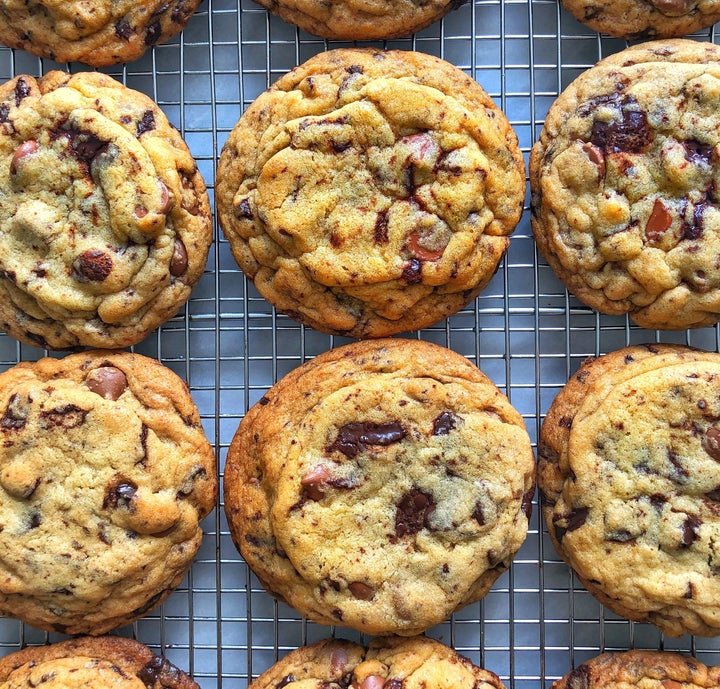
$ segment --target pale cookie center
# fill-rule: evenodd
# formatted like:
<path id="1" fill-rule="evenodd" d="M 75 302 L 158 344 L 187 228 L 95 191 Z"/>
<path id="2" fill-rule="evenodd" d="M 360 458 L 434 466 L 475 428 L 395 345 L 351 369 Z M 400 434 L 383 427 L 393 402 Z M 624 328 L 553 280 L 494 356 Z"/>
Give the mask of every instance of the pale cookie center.
<path id="1" fill-rule="evenodd" d="M 145 685 L 138 677 L 130 675 L 112 663 L 101 659 L 78 656 L 24 665 L 13 671 L 6 680 L 0 684 L 0 689 L 26 689 L 41 686 L 45 689 L 66 689 L 70 687 L 86 687 L 90 689 L 145 689 Z"/>
<path id="2" fill-rule="evenodd" d="M 406 122 L 384 101 L 392 96 L 368 91 L 366 99 L 350 103 L 327 115 L 306 117 L 287 123 L 282 146 L 265 164 L 258 179 L 257 204 L 270 236 L 324 284 L 338 286 L 379 283 L 399 279 L 414 282 L 414 275 L 407 279 L 410 270 L 420 279 L 423 263 L 432 264 L 434 272 L 451 274 L 453 262 L 474 248 L 485 225 L 478 221 L 484 207 L 483 193 L 488 164 L 477 143 L 464 127 L 462 107 L 428 88 L 438 110 L 423 120 L 423 113 Z"/>

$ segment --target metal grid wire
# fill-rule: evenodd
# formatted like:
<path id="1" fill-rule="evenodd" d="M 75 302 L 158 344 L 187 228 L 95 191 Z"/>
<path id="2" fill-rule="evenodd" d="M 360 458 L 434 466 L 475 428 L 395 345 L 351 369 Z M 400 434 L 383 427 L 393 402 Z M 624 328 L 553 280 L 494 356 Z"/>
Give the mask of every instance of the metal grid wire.
<path id="1" fill-rule="evenodd" d="M 648 332 L 630 324 L 626 318 L 600 316 L 573 299 L 536 254 L 527 207 L 507 254 L 492 282 L 470 307 L 434 327 L 411 335 L 452 348 L 477 364 L 507 395 L 524 417 L 533 442 L 552 399 L 583 359 L 633 343 L 652 341 L 678 342 L 718 351 L 720 334 L 718 327 L 679 333 Z M 631 647 L 689 651 L 708 664 L 720 664 L 720 642 L 716 639 L 665 639 L 651 626 L 630 623 L 603 609 L 582 587 L 558 557 L 538 517 L 536 497 L 529 535 L 509 572 L 505 573 L 482 602 L 469 606 L 429 633 L 495 673 L 512 689 L 543 689 L 577 664 L 604 651 Z M 215 446 L 221 474 L 228 446 L 243 414 L 275 381 L 307 359 L 346 341 L 316 332 L 274 312 L 238 269 L 218 228 L 204 276 L 184 310 L 134 350 L 161 360 L 188 382 L 208 436 Z M 244 108 L 281 74 L 323 50 L 348 44 L 321 40 L 294 29 L 248 0 L 205 0 L 182 34 L 133 63 L 104 70 L 129 86 L 153 97 L 185 137 L 212 194 L 218 152 Z M 363 641 L 356 632 L 307 623 L 292 609 L 268 597 L 232 545 L 220 503 L 204 524 L 204 540 L 191 572 L 163 606 L 118 633 L 139 639 L 192 674 L 202 688 L 241 689 L 290 649 L 334 634 Z M 552 101 L 576 76 L 600 59 L 625 47 L 625 42 L 600 36 L 575 21 L 555 0 L 473 0 L 412 38 L 373 45 L 427 52 L 451 61 L 481 83 L 508 116 L 526 158 Z M 81 72 L 83 65 L 60 65 L 0 47 L 0 80 L 22 73 L 37 75 L 57 67 Z M 13 620 L 0 620 L 0 655 L 27 645 L 60 640 L 63 636 L 40 632 Z M 0 369 L 46 353 L 0 335 Z M 694 35 L 695 39 L 717 41 L 714 28 Z"/>

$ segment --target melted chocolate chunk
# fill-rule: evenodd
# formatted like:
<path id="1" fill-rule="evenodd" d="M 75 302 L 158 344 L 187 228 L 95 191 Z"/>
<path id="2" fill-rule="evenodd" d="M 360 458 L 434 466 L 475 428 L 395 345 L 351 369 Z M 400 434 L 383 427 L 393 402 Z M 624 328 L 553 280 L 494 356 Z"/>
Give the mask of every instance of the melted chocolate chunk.
<path id="1" fill-rule="evenodd" d="M 281 689 L 291 683 L 296 682 L 295 676 L 291 674 L 288 674 L 281 679 L 276 685 L 276 689 Z"/>
<path id="2" fill-rule="evenodd" d="M 0 105 L 0 124 L 9 122 L 9 106 L 5 102 Z"/>
<path id="3" fill-rule="evenodd" d="M 697 531 L 702 522 L 699 518 L 693 515 L 688 515 L 681 528 L 682 529 L 681 542 L 682 546 L 689 547 L 698 538 Z"/>
<path id="4" fill-rule="evenodd" d="M 40 526 L 42 522 L 42 518 L 38 512 L 32 512 L 29 517 L 28 524 L 28 529 L 34 529 Z"/>
<path id="5" fill-rule="evenodd" d="M 378 244 L 384 244 L 388 242 L 388 222 L 387 211 L 381 211 L 377 214 L 374 229 L 374 241 Z"/>
<path id="6" fill-rule="evenodd" d="M 432 496 L 417 488 L 413 488 L 404 495 L 396 505 L 395 533 L 398 537 L 402 537 L 406 535 L 414 535 L 424 528 L 429 528 L 428 519 L 435 509 L 435 503 Z"/>
<path id="7" fill-rule="evenodd" d="M 527 492 L 523 495 L 522 504 L 521 508 L 527 519 L 530 520 L 532 515 L 532 503 L 535 491 L 533 486 L 533 488 Z"/>
<path id="8" fill-rule="evenodd" d="M 361 600 L 371 600 L 374 596 L 375 592 L 372 587 L 362 582 L 357 581 L 349 583 L 348 588 L 354 597 Z"/>
<path id="9" fill-rule="evenodd" d="M 115 23 L 114 29 L 116 36 L 124 40 L 129 40 L 134 31 L 131 27 L 129 23 L 126 19 L 122 18 Z"/>
<path id="10" fill-rule="evenodd" d="M 129 481 L 123 481 L 111 486 L 110 486 L 106 492 L 103 502 L 103 509 L 129 508 L 131 503 L 137 492 L 137 485 Z"/>
<path id="11" fill-rule="evenodd" d="M 170 274 L 174 277 L 178 277 L 182 275 L 186 272 L 188 265 L 188 256 L 186 248 L 184 244 L 180 238 L 176 238 L 174 244 L 172 256 L 169 269 Z"/>
<path id="12" fill-rule="evenodd" d="M 570 532 L 579 528 L 585 524 L 588 513 L 588 507 L 580 507 L 568 513 L 566 531 Z"/>
<path id="13" fill-rule="evenodd" d="M 701 444 L 706 453 L 714 460 L 720 462 L 720 429 L 711 426 L 706 432 L 701 441 Z"/>
<path id="14" fill-rule="evenodd" d="M 411 258 L 406 263 L 402 271 L 401 277 L 406 283 L 411 285 L 420 283 L 422 280 L 422 262 L 415 258 Z"/>
<path id="15" fill-rule="evenodd" d="M 720 486 L 719 486 L 713 490 L 706 493 L 705 497 L 711 501 L 716 502 L 720 502 Z"/>
<path id="16" fill-rule="evenodd" d="M 80 426 L 85 423 L 85 419 L 87 415 L 87 411 L 73 404 L 68 404 L 49 410 L 40 411 L 40 421 L 44 428 L 61 427 L 59 428 L 70 429 Z"/>
<path id="17" fill-rule="evenodd" d="M 204 467 L 200 466 L 196 466 L 185 480 L 175 495 L 179 499 L 185 498 L 191 494 L 194 488 L 195 483 L 198 479 L 202 479 L 206 477 L 207 473 Z"/>
<path id="18" fill-rule="evenodd" d="M 76 130 L 70 130 L 71 142 L 70 149 L 77 158 L 90 165 L 95 158 L 107 150 L 109 143 L 102 141 L 93 134 Z"/>
<path id="19" fill-rule="evenodd" d="M 589 689 L 590 685 L 590 675 L 589 668 L 583 665 L 576 668 L 568 675 L 566 683 L 567 689 Z"/>
<path id="20" fill-rule="evenodd" d="M 160 21 L 156 21 L 147 26 L 144 41 L 146 46 L 151 46 L 158 42 L 160 38 L 162 31 Z"/>
<path id="21" fill-rule="evenodd" d="M 236 207 L 236 217 L 239 219 L 252 219 L 253 216 L 250 204 L 247 198 L 245 198 L 240 201 Z"/>
<path id="22" fill-rule="evenodd" d="M 709 164 L 712 158 L 714 147 L 691 139 L 682 142 L 686 152 L 685 154 L 688 161 L 697 164 L 703 162 Z"/>
<path id="23" fill-rule="evenodd" d="M 399 679 L 395 678 L 391 678 L 386 681 L 382 689 L 402 689 L 403 685 L 403 681 Z"/>
<path id="24" fill-rule="evenodd" d="M 88 389 L 105 399 L 116 401 L 128 387 L 127 378 L 122 370 L 112 366 L 102 366 L 90 372 L 86 378 L 85 382 Z"/>
<path id="25" fill-rule="evenodd" d="M 27 83 L 23 78 L 19 78 L 16 84 L 14 91 L 15 99 L 15 103 L 16 107 L 20 105 L 21 101 L 25 98 L 30 94 L 30 88 Z"/>
<path id="26" fill-rule="evenodd" d="M 627 543 L 635 540 L 635 537 L 628 531 L 623 529 L 611 532 L 605 536 L 607 541 L 619 543 Z"/>
<path id="27" fill-rule="evenodd" d="M 27 419 L 26 412 L 18 408 L 17 404 L 18 400 L 18 394 L 13 394 L 10 398 L 5 412 L 0 421 L 0 428 L 16 430 L 22 429 L 26 425 Z"/>
<path id="28" fill-rule="evenodd" d="M 449 411 L 444 411 L 433 420 L 433 429 L 432 436 L 441 435 L 446 435 L 456 428 L 457 421 L 457 417 Z"/>
<path id="29" fill-rule="evenodd" d="M 636 153 L 642 152 L 652 141 L 653 133 L 649 127 L 645 113 L 641 111 L 629 110 L 622 108 L 620 119 L 607 122 L 597 120 L 592 123 L 591 142 L 595 145 L 603 149 L 606 154 L 623 152 Z"/>
<path id="30" fill-rule="evenodd" d="M 178 682 L 183 675 L 181 671 L 164 658 L 155 655 L 151 661 L 150 661 L 137 672 L 137 676 L 145 685 L 148 689 L 152 689 L 157 682 L 160 682 L 162 687 Z M 151 599 L 152 607 L 160 597 L 155 597 Z"/>
<path id="31" fill-rule="evenodd" d="M 139 137 L 144 133 L 148 131 L 154 130 L 156 126 L 154 114 L 151 110 L 145 110 L 143 114 L 142 119 L 138 122 L 136 130 L 136 136 Z"/>
<path id="32" fill-rule="evenodd" d="M 382 424 L 367 422 L 347 424 L 340 428 L 334 442 L 326 449 L 330 452 L 338 451 L 350 458 L 354 458 L 365 450 L 367 446 L 386 446 L 401 441 L 408 433 L 399 422 L 390 422 Z"/>
<path id="33" fill-rule="evenodd" d="M 104 252 L 99 250 L 87 250 L 79 255 L 73 263 L 73 277 L 80 282 L 102 282 L 112 273 L 113 263 L 111 256 Z"/>
<path id="34" fill-rule="evenodd" d="M 484 513 L 482 508 L 482 504 L 478 501 L 476 504 L 472 514 L 473 519 L 475 519 L 480 526 L 484 526 L 486 522 Z"/>
<path id="35" fill-rule="evenodd" d="M 649 500 L 653 508 L 659 512 L 662 511 L 663 507 L 667 502 L 667 498 L 660 494 L 655 494 L 650 496 Z"/>

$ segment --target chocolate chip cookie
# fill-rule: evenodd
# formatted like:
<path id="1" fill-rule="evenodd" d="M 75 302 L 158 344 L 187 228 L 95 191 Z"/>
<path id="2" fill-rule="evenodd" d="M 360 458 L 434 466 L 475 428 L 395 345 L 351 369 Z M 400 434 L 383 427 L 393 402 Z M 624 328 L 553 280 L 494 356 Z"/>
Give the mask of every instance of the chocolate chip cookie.
<path id="1" fill-rule="evenodd" d="M 720 19 L 720 2 L 716 0 L 563 0 L 564 7 L 579 21 L 598 31 L 629 40 L 641 40 L 680 37 L 710 26 Z"/>
<path id="2" fill-rule="evenodd" d="M 520 217 L 525 190 L 524 166 L 513 130 L 484 90 L 464 73 L 448 63 L 422 53 L 368 49 L 341 49 L 319 54 L 277 81 L 247 109 L 225 144 L 218 169 L 216 195 L 218 216 L 238 263 L 264 297 L 283 312 L 321 331 L 357 337 L 380 337 L 431 325 L 468 304 L 491 279 Z"/>
<path id="3" fill-rule="evenodd" d="M 101 73 L 68 74 L 54 70 L 39 80 L 21 75 L 0 87 L 0 328 L 22 341 L 45 348 L 64 349 L 81 346 L 112 348 L 133 345 L 178 311 L 203 273 L 211 239 L 210 209 L 205 186 L 190 151 L 154 101 Z"/>
<path id="4" fill-rule="evenodd" d="M 141 57 L 149 47 L 167 40 L 182 30 L 200 4 L 200 0 L 95 0 L 61 0 L 0 0 L 0 42 L 12 48 L 23 49 L 37 56 L 61 62 L 78 61 L 96 67 L 131 61 Z"/>
<path id="5" fill-rule="evenodd" d="M 331 39 L 348 40 L 381 40 L 406 36 L 421 30 L 438 20 L 450 11 L 463 4 L 466 0 L 337 0 L 330 2 L 319 0 L 256 0 L 260 4 L 286 21 L 295 25 L 309 33 Z"/>
<path id="6" fill-rule="evenodd" d="M 720 635 L 720 355 L 680 346 L 660 344 L 628 347 L 584 363 L 555 399 L 542 425 L 538 483 L 545 497 L 544 518 L 555 546 L 589 591 L 611 610 L 627 618 L 655 624 L 666 635 L 677 636 L 687 632 L 703 636 Z"/>
<path id="7" fill-rule="evenodd" d="M 41 686 L 45 689 L 172 689 L 198 689 L 198 685 L 185 674 L 165 659 L 156 655 L 144 644 L 127 638 L 108 636 L 95 638 L 89 637 L 77 638 L 46 646 L 31 646 L 0 659 L 0 688 L 5 689 L 22 689 Z"/>
<path id="8" fill-rule="evenodd" d="M 213 509 L 217 484 L 213 453 L 201 427 L 199 415 L 184 382 L 157 361 L 135 354 L 94 350 L 69 356 L 19 364 L 0 375 L 0 612 L 48 631 L 97 635 L 136 619 L 163 601 L 182 580 L 203 537 L 199 522 Z"/>
<path id="9" fill-rule="evenodd" d="M 489 379 L 461 355 L 424 341 L 388 339 L 361 342 L 328 351 L 285 376 L 248 412 L 229 448 L 224 476 L 225 508 L 233 541 L 265 587 L 313 621 L 356 628 L 364 633 L 413 635 L 446 619 L 453 611 L 483 597 L 525 540 L 534 486 L 534 458 L 523 420 Z"/>
<path id="10" fill-rule="evenodd" d="M 373 639 L 368 648 L 340 639 L 329 639 L 294 650 L 265 672 L 250 685 L 250 689 L 275 689 L 288 686 L 293 689 L 305 686 L 328 686 L 344 689 L 351 687 L 359 689 L 433 689 L 504 689 L 504 685 L 494 673 L 481 669 L 443 644 L 430 638 L 418 636 L 411 638 L 390 637 Z"/>
<path id="11" fill-rule="evenodd" d="M 626 652 L 602 654 L 580 665 L 552 685 L 551 689 L 592 689 L 624 687 L 641 687 L 645 689 L 716 689 L 720 684 L 720 667 L 707 667 L 694 658 L 670 652 L 632 650 Z"/>
<path id="12" fill-rule="evenodd" d="M 556 274 L 578 298 L 604 314 L 627 314 L 641 326 L 653 329 L 682 329 L 712 325 L 720 319 L 720 213 L 717 181 L 720 177 L 720 46 L 677 38 L 638 45 L 605 59 L 576 79 L 552 105 L 540 137 L 531 153 L 532 225 L 539 250 Z"/>

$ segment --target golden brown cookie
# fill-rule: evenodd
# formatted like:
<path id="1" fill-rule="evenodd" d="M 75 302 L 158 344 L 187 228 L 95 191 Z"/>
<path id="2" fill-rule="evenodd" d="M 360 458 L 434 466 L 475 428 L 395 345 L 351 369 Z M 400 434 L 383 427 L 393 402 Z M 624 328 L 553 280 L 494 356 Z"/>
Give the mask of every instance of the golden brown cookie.
<path id="1" fill-rule="evenodd" d="M 23 49 L 37 56 L 61 62 L 77 61 L 97 67 L 135 60 L 153 45 L 164 42 L 182 30 L 200 4 L 199 0 L 52 0 L 0 0 L 0 41 L 9 47 Z"/>
<path id="2" fill-rule="evenodd" d="M 543 423 L 539 451 L 538 484 L 545 497 L 543 510 L 547 527 L 555 546 L 590 592 L 611 610 L 629 619 L 653 623 L 666 635 L 677 636 L 686 632 L 709 637 L 720 633 L 720 355 L 677 345 L 658 344 L 628 347 L 585 362 L 555 399 Z"/>
<path id="3" fill-rule="evenodd" d="M 203 273 L 211 239 L 211 220 L 206 188 L 187 146 L 154 101 L 101 73 L 68 74 L 54 70 L 38 80 L 22 75 L 0 87 L 0 327 L 18 339 L 36 346 L 58 349 L 86 346 L 113 348 L 135 344 L 178 311 Z"/>
<path id="4" fill-rule="evenodd" d="M 720 684 L 720 667 L 708 667 L 694 658 L 670 652 L 632 650 L 627 652 L 605 653 L 581 664 L 552 685 L 551 689 L 609 689 L 637 687 L 643 689 L 716 689 Z"/>
<path id="5" fill-rule="evenodd" d="M 720 2 L 716 0 L 562 0 L 564 7 L 579 21 L 599 32 L 630 40 L 642 40 L 681 37 L 710 26 L 720 19 Z"/>
<path id="6" fill-rule="evenodd" d="M 197 410 L 183 381 L 154 359 L 123 352 L 92 351 L 19 364 L 0 375 L 0 612 L 49 631 L 97 635 L 132 621 L 162 602 L 182 580 L 203 538 L 200 521 L 214 508 L 217 484 L 213 453 L 203 431 Z"/>
<path id="7" fill-rule="evenodd" d="M 367 49 L 341 49 L 319 54 L 280 79 L 247 109 L 225 144 L 218 169 L 216 195 L 218 215 L 236 260 L 264 297 L 283 312 L 321 331 L 358 337 L 380 337 L 431 325 L 468 304 L 491 279 L 520 217 L 525 192 L 524 166 L 515 135 L 503 114 L 476 82 L 447 62 L 421 53 Z"/>
<path id="8" fill-rule="evenodd" d="M 534 458 L 523 420 L 493 383 L 462 355 L 423 341 L 387 339 L 352 344 L 324 353 L 284 377 L 248 412 L 229 448 L 224 476 L 225 508 L 232 537 L 247 562 L 267 589 L 314 621 L 351 627 L 366 633 L 413 635 L 445 620 L 455 610 L 483 597 L 525 540 L 534 485 Z"/>
<path id="9" fill-rule="evenodd" d="M 643 328 L 681 329 L 711 325 L 720 320 L 720 213 L 718 197 L 720 174 L 720 46 L 680 39 L 637 45 L 605 59 L 576 79 L 559 97 L 548 113 L 539 141 L 533 147 L 530 164 L 534 234 L 541 254 L 573 294 L 602 313 L 628 315 Z"/>
<path id="10" fill-rule="evenodd" d="M 286 21 L 296 25 L 309 33 L 331 39 L 348 40 L 380 40 L 406 36 L 421 30 L 438 20 L 450 11 L 463 4 L 464 0 L 339 0 L 330 3 L 320 0 L 257 0 L 260 4 Z"/>
<path id="11" fill-rule="evenodd" d="M 184 673 L 165 659 L 156 655 L 146 645 L 131 639 L 112 636 L 100 637 L 81 637 L 45 646 L 31 646 L 0 659 L 0 689 L 28 689 L 41 686 L 45 689 L 198 689 L 198 685 Z"/>
<path id="12" fill-rule="evenodd" d="M 438 641 L 425 637 L 419 636 L 411 638 L 390 637 L 373 639 L 368 648 L 340 639 L 329 639 L 294 650 L 265 672 L 250 685 L 250 689 L 275 689 L 288 686 L 292 689 L 319 687 L 370 689 L 476 689 L 506 689 L 495 673 L 480 668 Z"/>

